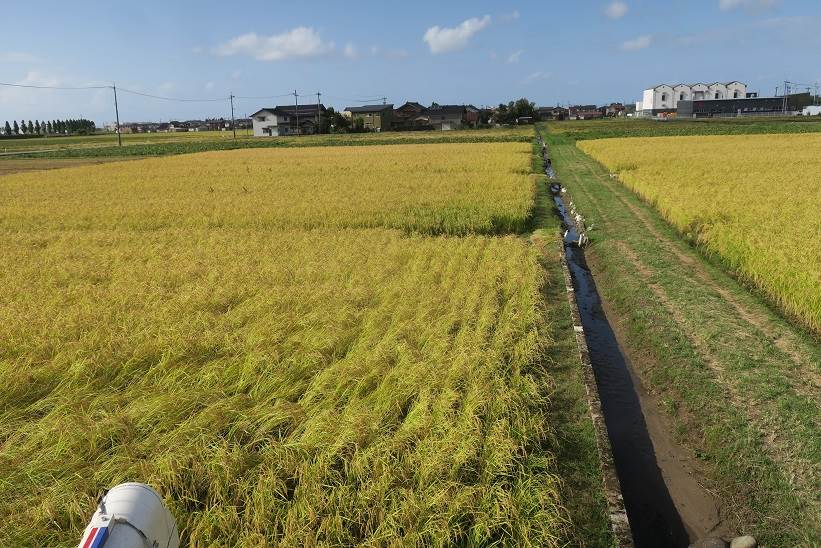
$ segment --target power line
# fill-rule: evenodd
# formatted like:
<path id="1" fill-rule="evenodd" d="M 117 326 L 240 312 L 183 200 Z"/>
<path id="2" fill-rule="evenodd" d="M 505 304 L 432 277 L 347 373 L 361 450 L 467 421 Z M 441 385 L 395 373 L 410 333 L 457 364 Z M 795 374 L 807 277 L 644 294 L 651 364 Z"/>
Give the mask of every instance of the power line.
<path id="1" fill-rule="evenodd" d="M 111 89 L 112 86 L 103 85 L 99 86 L 50 86 L 32 85 L 7 83 L 0 82 L 0 86 L 16 87 L 21 88 L 46 89 L 63 90 L 79 90 L 102 89 Z"/>
<path id="2" fill-rule="evenodd" d="M 293 96 L 295 94 L 292 92 L 278 95 L 258 96 L 234 96 L 235 99 L 254 99 L 252 100 L 269 99 L 287 97 Z"/>
<path id="3" fill-rule="evenodd" d="M 150 94 L 123 88 L 119 88 L 120 91 L 136 95 L 162 100 L 176 102 L 221 102 L 226 101 L 228 97 L 203 99 L 197 98 L 178 98 L 168 97 Z"/>
<path id="4" fill-rule="evenodd" d="M 346 101 L 354 103 L 365 103 L 381 101 L 386 100 L 386 98 L 382 96 L 374 97 L 366 99 L 356 99 L 336 96 L 330 95 L 326 95 L 327 98 L 338 100 Z"/>

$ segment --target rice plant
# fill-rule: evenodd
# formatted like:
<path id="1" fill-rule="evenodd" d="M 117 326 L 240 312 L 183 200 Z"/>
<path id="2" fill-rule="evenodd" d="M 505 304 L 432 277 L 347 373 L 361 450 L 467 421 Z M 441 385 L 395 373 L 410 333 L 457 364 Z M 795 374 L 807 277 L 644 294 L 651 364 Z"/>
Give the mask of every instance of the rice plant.
<path id="1" fill-rule="evenodd" d="M 657 207 L 667 219 L 706 250 L 720 257 L 743 278 L 765 293 L 786 312 L 817 333 L 821 332 L 821 215 L 821 186 L 821 134 L 800 135 L 759 135 L 639 138 L 580 141 L 578 146 L 618 175 L 623 182 Z"/>

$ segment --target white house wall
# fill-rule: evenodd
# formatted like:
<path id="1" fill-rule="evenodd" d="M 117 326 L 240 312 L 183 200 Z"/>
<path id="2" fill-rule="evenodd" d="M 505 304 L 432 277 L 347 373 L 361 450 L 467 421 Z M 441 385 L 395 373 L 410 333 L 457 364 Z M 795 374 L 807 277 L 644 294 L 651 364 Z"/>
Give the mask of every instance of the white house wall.
<path id="1" fill-rule="evenodd" d="M 727 98 L 746 98 L 747 87 L 745 84 L 738 82 L 733 82 L 727 85 Z"/>
<path id="2" fill-rule="evenodd" d="M 270 127 L 270 135 L 274 136 L 278 135 L 278 116 L 270 112 L 265 112 L 258 115 L 253 116 L 252 121 L 254 137 L 261 137 L 269 135 L 264 130 Z M 265 121 L 257 119 L 259 118 L 264 118 Z"/>

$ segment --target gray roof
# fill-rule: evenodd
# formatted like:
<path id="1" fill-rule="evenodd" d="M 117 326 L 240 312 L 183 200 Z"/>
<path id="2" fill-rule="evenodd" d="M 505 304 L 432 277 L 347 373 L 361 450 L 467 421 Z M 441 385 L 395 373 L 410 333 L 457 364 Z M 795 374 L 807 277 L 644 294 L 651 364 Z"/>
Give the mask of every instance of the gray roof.
<path id="1" fill-rule="evenodd" d="M 279 114 L 285 114 L 294 116 L 298 114 L 301 116 L 312 116 L 316 114 L 318 109 L 322 112 L 326 111 L 324 104 L 299 104 L 297 113 L 297 107 L 294 105 L 279 105 L 275 107 L 266 107 L 259 110 L 252 114 L 251 117 L 263 111 L 267 111 Z"/>
<path id="2" fill-rule="evenodd" d="M 445 114 L 459 114 L 463 113 L 466 109 L 465 105 L 440 105 L 436 107 L 432 107 L 428 109 L 429 113 L 436 114 L 440 113 Z"/>
<path id="3" fill-rule="evenodd" d="M 393 110 L 393 104 L 380 104 L 378 105 L 367 105 L 355 107 L 346 107 L 344 110 L 353 113 L 362 113 L 381 112 L 388 109 Z"/>

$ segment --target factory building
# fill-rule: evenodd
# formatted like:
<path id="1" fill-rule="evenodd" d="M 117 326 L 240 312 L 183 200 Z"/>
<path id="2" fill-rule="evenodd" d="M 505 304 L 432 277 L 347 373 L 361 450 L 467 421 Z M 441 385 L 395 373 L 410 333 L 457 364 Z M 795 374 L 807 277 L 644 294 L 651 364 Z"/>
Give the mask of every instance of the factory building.
<path id="1" fill-rule="evenodd" d="M 636 112 L 638 116 L 655 116 L 659 114 L 667 114 L 677 112 L 679 101 L 697 101 L 735 99 L 743 99 L 747 97 L 747 85 L 737 81 L 730 82 L 716 82 L 709 84 L 702 83 L 669 85 L 663 84 L 643 90 L 642 99 L 636 103 Z"/>
<path id="2" fill-rule="evenodd" d="M 789 115 L 800 114 L 802 110 L 812 104 L 813 98 L 809 92 L 777 97 L 757 97 L 697 100 L 683 100 L 678 103 L 677 118 L 686 118 L 748 116 L 758 116 Z"/>

